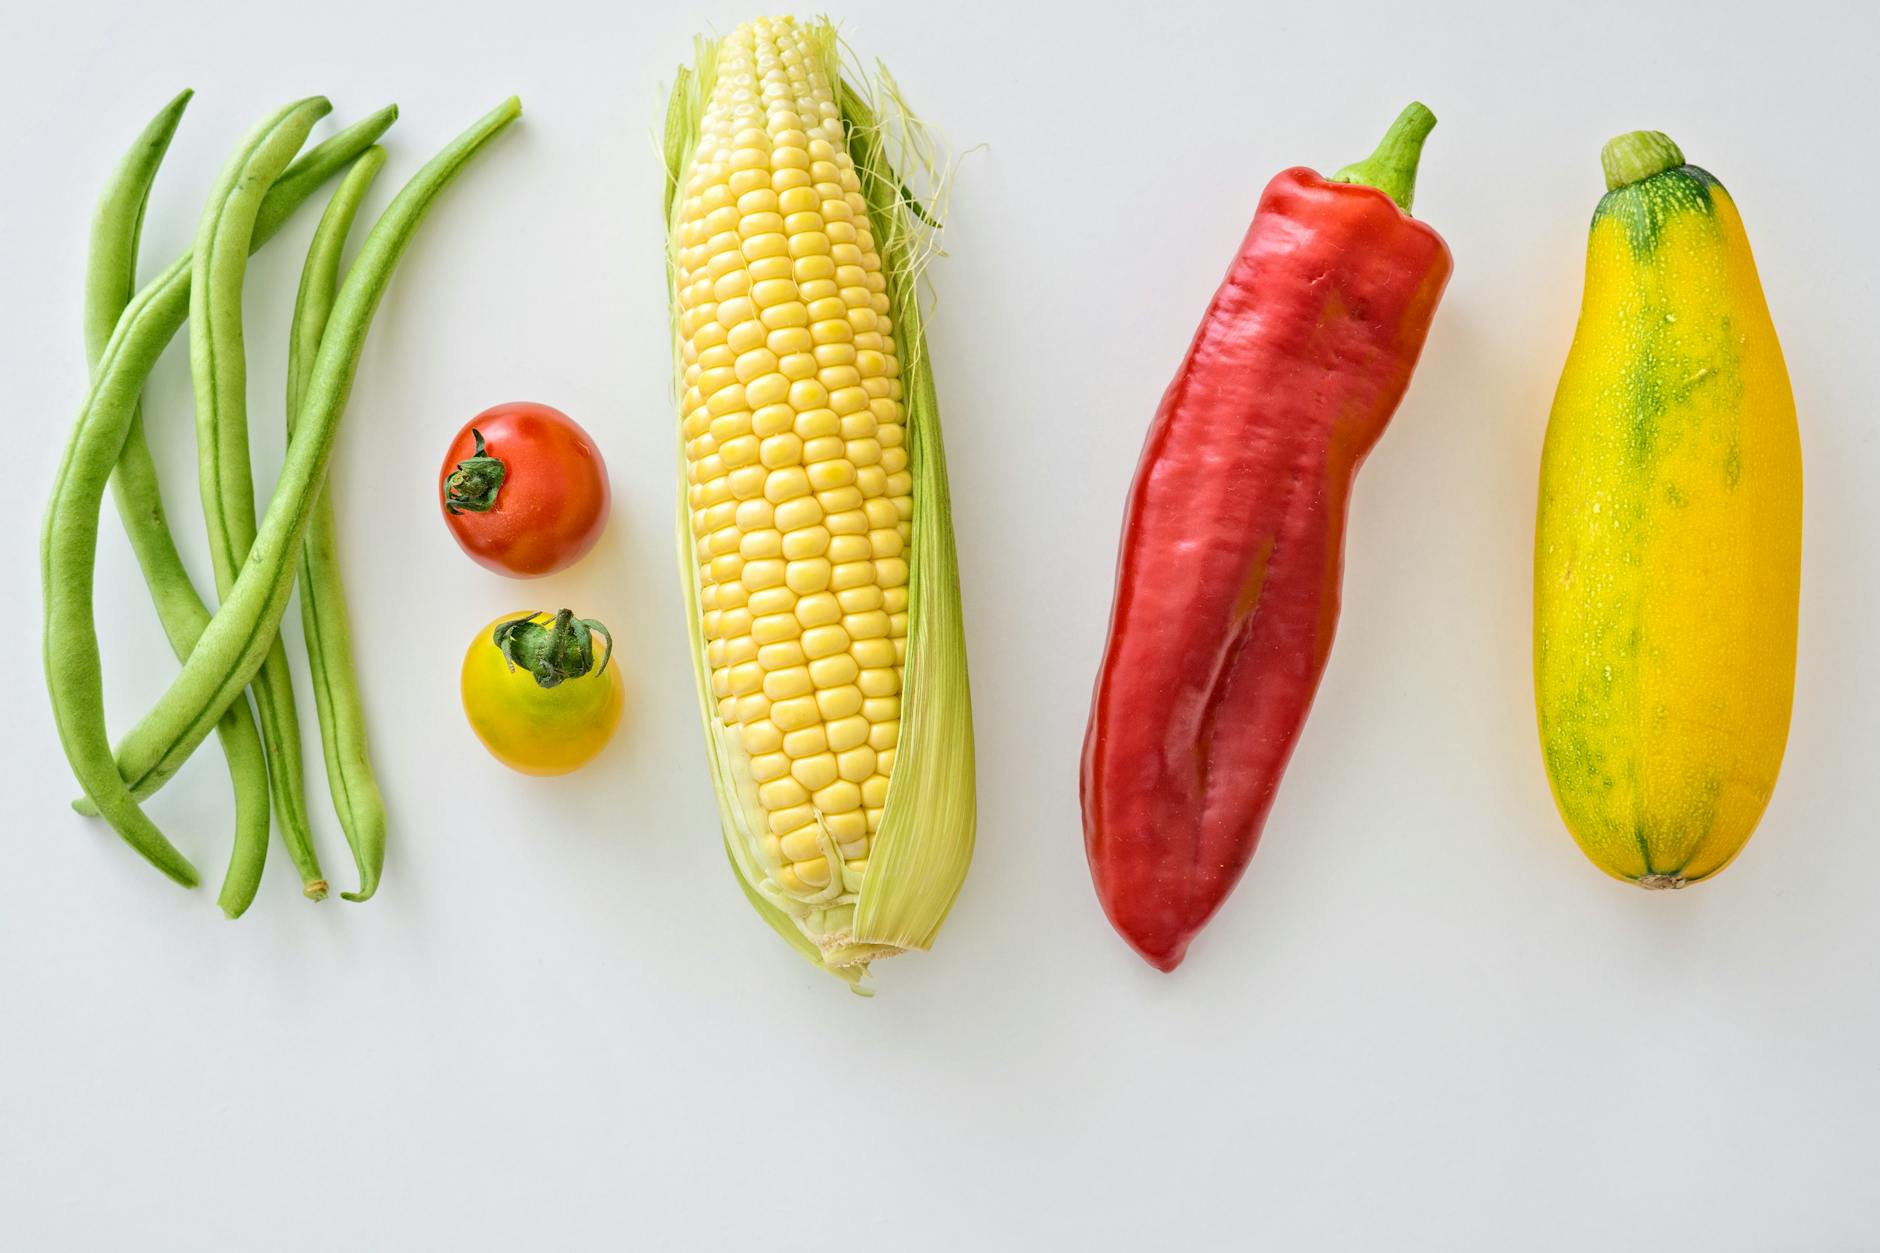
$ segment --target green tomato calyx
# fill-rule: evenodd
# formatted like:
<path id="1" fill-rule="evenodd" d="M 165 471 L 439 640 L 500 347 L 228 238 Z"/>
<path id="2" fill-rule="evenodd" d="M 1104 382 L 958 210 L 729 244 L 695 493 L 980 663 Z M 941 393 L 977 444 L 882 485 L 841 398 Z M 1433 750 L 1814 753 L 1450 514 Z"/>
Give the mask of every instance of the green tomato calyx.
<path id="1" fill-rule="evenodd" d="M 472 428 L 475 445 L 473 455 L 458 463 L 446 480 L 445 504 L 449 513 L 484 512 L 492 508 L 506 477 L 506 465 L 488 452 L 482 433 Z"/>
<path id="2" fill-rule="evenodd" d="M 521 617 L 500 623 L 492 632 L 492 641 L 503 656 L 511 672 L 520 667 L 532 675 L 539 688 L 550 689 L 569 679 L 602 674 L 611 660 L 613 641 L 610 631 L 598 620 L 574 618 L 571 610 L 563 608 L 547 622 L 536 621 L 547 616 L 541 611 L 532 611 Z M 598 634 L 606 643 L 605 651 L 596 666 L 593 637 Z"/>

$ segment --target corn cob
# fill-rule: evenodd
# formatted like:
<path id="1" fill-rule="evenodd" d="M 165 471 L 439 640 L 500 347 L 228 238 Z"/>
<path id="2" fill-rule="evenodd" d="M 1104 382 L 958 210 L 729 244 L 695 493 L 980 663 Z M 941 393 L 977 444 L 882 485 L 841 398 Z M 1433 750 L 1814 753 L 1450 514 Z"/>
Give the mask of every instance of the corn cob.
<path id="1" fill-rule="evenodd" d="M 834 28 L 785 18 L 750 21 L 719 42 L 701 41 L 695 68 L 680 68 L 667 118 L 668 222 L 681 429 L 680 566 L 726 850 L 757 910 L 804 954 L 856 986 L 871 959 L 930 945 L 964 878 L 974 838 L 974 780 L 969 696 L 945 465 L 915 290 L 925 219 L 889 163 L 874 107 L 842 74 Z M 876 83 L 906 137 L 915 127 L 884 71 Z"/>

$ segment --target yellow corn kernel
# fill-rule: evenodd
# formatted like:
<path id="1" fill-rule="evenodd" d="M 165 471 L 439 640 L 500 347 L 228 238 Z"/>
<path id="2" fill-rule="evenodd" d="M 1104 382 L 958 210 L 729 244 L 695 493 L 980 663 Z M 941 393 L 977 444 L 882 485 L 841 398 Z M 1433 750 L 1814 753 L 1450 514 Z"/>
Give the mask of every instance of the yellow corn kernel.
<path id="1" fill-rule="evenodd" d="M 837 594 L 838 602 L 845 614 L 884 609 L 885 599 L 883 591 L 879 586 L 870 584 L 847 589 Z"/>
<path id="2" fill-rule="evenodd" d="M 817 755 L 827 750 L 827 741 L 825 729 L 822 723 L 781 736 L 780 743 L 783 750 L 792 760 Z"/>
<path id="3" fill-rule="evenodd" d="M 726 673 L 728 694 L 738 696 L 744 696 L 760 690 L 763 683 L 763 673 L 761 667 L 753 660 L 731 666 Z"/>
<path id="4" fill-rule="evenodd" d="M 832 624 L 812 627 L 802 633 L 801 641 L 806 655 L 812 659 L 823 657 L 844 652 L 850 647 L 850 636 L 841 626 Z"/>
<path id="5" fill-rule="evenodd" d="M 756 498 L 764 494 L 766 479 L 766 472 L 762 466 L 753 465 L 738 468 L 720 480 L 727 485 L 729 496 L 740 501 Z"/>
<path id="6" fill-rule="evenodd" d="M 851 811 L 861 807 L 862 801 L 861 789 L 855 784 L 839 778 L 813 793 L 812 801 L 819 810 L 826 814 L 836 814 Z"/>
<path id="7" fill-rule="evenodd" d="M 874 555 L 872 546 L 865 536 L 847 532 L 834 535 L 830 544 L 828 556 L 832 562 L 843 564 L 872 560 Z M 835 515 L 833 520 L 840 526 L 848 515 Z"/>
<path id="8" fill-rule="evenodd" d="M 745 608 L 753 617 L 792 613 L 798 595 L 786 586 L 774 586 L 749 593 Z M 725 590 L 732 588 L 743 589 L 742 583 L 727 586 Z"/>
<path id="9" fill-rule="evenodd" d="M 762 439 L 791 431 L 796 418 L 795 410 L 786 403 L 764 405 L 755 409 L 751 419 L 752 433 Z"/>
<path id="10" fill-rule="evenodd" d="M 821 858 L 821 830 L 813 823 L 798 828 L 779 840 L 780 857 L 793 863 Z"/>
<path id="11" fill-rule="evenodd" d="M 835 565 L 832 570 L 831 587 L 837 591 L 868 584 L 876 580 L 876 570 L 871 561 L 854 561 Z M 742 560 L 731 553 L 728 559 L 737 562 L 735 570 L 742 570 Z M 734 573 L 723 577 L 727 580 L 736 577 Z M 714 561 L 728 560 L 719 558 Z"/>
<path id="12" fill-rule="evenodd" d="M 807 495 L 811 489 L 804 469 L 798 466 L 788 466 L 771 471 L 767 477 L 764 489 L 765 498 L 775 504 L 781 504 Z"/>
<path id="13" fill-rule="evenodd" d="M 821 657 L 808 664 L 808 670 L 813 684 L 817 689 L 834 687 L 855 683 L 861 671 L 853 656 L 847 653 L 839 653 L 833 655 Z"/>
<path id="14" fill-rule="evenodd" d="M 813 825 L 816 819 L 814 808 L 806 803 L 795 806 L 775 809 L 768 814 L 767 824 L 771 832 L 778 835 L 784 835 L 808 825 Z"/>
<path id="15" fill-rule="evenodd" d="M 760 783 L 765 783 L 785 776 L 790 773 L 791 759 L 780 752 L 753 756 L 750 765 L 753 777 Z"/>
<path id="16" fill-rule="evenodd" d="M 775 724 L 787 732 L 802 729 L 816 724 L 822 720 L 815 698 L 808 696 L 803 696 L 773 703 L 770 707 L 770 717 Z M 767 807 L 776 808 L 771 802 L 766 802 Z"/>
<path id="17" fill-rule="evenodd" d="M 829 586 L 831 566 L 825 558 L 814 557 L 788 562 L 785 579 L 789 589 L 801 595 L 810 594 L 824 590 Z"/>
<path id="18" fill-rule="evenodd" d="M 787 776 L 763 783 L 758 790 L 759 801 L 768 809 L 776 809 L 801 804 L 808 798 L 808 794 L 795 779 Z"/>
<path id="19" fill-rule="evenodd" d="M 858 841 L 864 840 L 868 833 L 864 815 L 855 809 L 844 812 L 825 814 L 822 820 L 825 829 L 844 851 L 845 856 L 857 855 L 851 851 Z"/>
<path id="20" fill-rule="evenodd" d="M 822 556 L 827 552 L 831 537 L 827 529 L 819 524 L 813 524 L 787 533 L 781 540 L 781 553 L 786 559 L 793 560 Z"/>
<path id="21" fill-rule="evenodd" d="M 765 467 L 774 469 L 798 464 L 802 461 L 803 441 L 792 432 L 784 432 L 763 439 L 759 451 L 759 460 Z"/>
<path id="22" fill-rule="evenodd" d="M 767 720 L 760 720 L 744 726 L 741 732 L 743 745 L 748 753 L 757 754 L 773 752 L 784 746 L 784 738 L 778 728 Z"/>
<path id="23" fill-rule="evenodd" d="M 772 558 L 744 561 L 742 557 L 737 558 L 742 564 L 738 577 L 747 590 L 754 593 L 763 589 L 783 585 L 788 565 L 780 559 Z M 713 560 L 715 571 L 717 558 Z"/>
<path id="24" fill-rule="evenodd" d="M 820 713 L 825 720 L 839 719 L 860 712 L 866 717 L 865 706 L 869 703 L 856 686 L 847 684 L 818 691 L 814 695 Z"/>
<path id="25" fill-rule="evenodd" d="M 753 380 L 743 388 L 743 403 L 754 410 L 787 402 L 791 383 L 780 370 L 774 370 Z"/>
<path id="26" fill-rule="evenodd" d="M 815 462 L 807 466 L 807 476 L 810 486 L 818 493 L 855 483 L 857 471 L 854 464 L 845 459 L 834 458 Z"/>
<path id="27" fill-rule="evenodd" d="M 803 448 L 803 460 L 806 465 L 827 461 L 841 457 L 844 452 L 844 445 L 841 439 L 833 435 L 811 437 L 805 441 Z"/>
<path id="28" fill-rule="evenodd" d="M 838 760 L 832 753 L 824 752 L 792 761 L 786 757 L 788 772 L 802 785 L 814 794 L 838 780 Z"/>
<path id="29" fill-rule="evenodd" d="M 774 702 L 810 695 L 815 689 L 806 666 L 793 666 L 764 674 L 761 680 L 761 686 L 765 695 Z"/>
<path id="30" fill-rule="evenodd" d="M 864 509 L 852 507 L 832 513 L 825 511 L 825 525 L 832 534 L 853 535 L 865 535 L 868 528 L 868 518 Z M 820 501 L 817 508 L 822 509 Z"/>
<path id="31" fill-rule="evenodd" d="M 779 557 L 782 552 L 782 535 L 772 528 L 741 530 L 738 534 L 738 552 L 748 563 L 758 559 Z"/>
<path id="32" fill-rule="evenodd" d="M 798 496 L 776 506 L 774 513 L 775 526 L 786 533 L 821 524 L 825 515 L 820 503 L 810 496 Z"/>
<path id="33" fill-rule="evenodd" d="M 834 759 L 841 779 L 860 784 L 869 779 L 875 774 L 877 767 L 877 755 L 873 750 L 863 746 L 846 751 Z"/>
<path id="34" fill-rule="evenodd" d="M 781 358 L 794 354 L 808 352 L 813 346 L 813 339 L 806 329 L 799 327 L 781 327 L 766 330 L 764 343 Z"/>
<path id="35" fill-rule="evenodd" d="M 760 645 L 774 643 L 798 637 L 802 630 L 795 615 L 787 613 L 765 614 L 752 620 L 749 636 Z"/>
<path id="36" fill-rule="evenodd" d="M 823 627 L 839 622 L 841 615 L 841 609 L 834 595 L 825 592 L 803 596 L 798 602 L 795 610 L 794 619 L 804 629 Z"/>
<path id="37" fill-rule="evenodd" d="M 841 752 L 867 742 L 870 735 L 870 725 L 867 720 L 859 716 L 852 716 L 829 721 L 825 726 L 828 747 L 833 751 Z"/>
<path id="38" fill-rule="evenodd" d="M 840 417 L 825 406 L 799 410 L 793 428 L 797 435 L 807 441 L 834 436 L 840 431 Z"/>

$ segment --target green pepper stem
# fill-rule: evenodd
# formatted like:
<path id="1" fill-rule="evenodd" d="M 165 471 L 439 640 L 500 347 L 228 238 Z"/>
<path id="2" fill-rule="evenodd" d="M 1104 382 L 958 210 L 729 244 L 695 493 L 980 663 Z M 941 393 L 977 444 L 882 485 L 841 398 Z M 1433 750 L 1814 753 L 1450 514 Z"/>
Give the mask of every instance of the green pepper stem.
<path id="1" fill-rule="evenodd" d="M 1412 102 L 1402 110 L 1372 154 L 1362 161 L 1345 166 L 1331 176 L 1331 181 L 1367 185 L 1383 190 L 1406 215 L 1411 211 L 1421 150 L 1437 120 L 1434 114 L 1421 102 Z"/>
<path id="2" fill-rule="evenodd" d="M 1614 138 L 1605 145 L 1600 155 L 1607 191 L 1613 191 L 1686 164 L 1679 146 L 1661 131 L 1632 131 Z"/>

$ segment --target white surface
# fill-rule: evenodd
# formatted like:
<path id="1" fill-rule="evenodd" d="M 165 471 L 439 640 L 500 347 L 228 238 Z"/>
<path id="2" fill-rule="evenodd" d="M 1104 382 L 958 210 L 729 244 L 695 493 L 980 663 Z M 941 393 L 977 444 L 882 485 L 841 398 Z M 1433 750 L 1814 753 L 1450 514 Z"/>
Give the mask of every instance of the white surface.
<path id="1" fill-rule="evenodd" d="M 16 1249 L 1149 1248 L 1860 1250 L 1880 1247 L 1880 967 L 1874 671 L 1876 306 L 1873 20 L 1866 5 L 1792 5 L 1771 25 L 1750 4 L 1572 4 L 1543 15 L 1483 4 L 837 5 L 851 35 L 964 150 L 932 334 L 956 490 L 981 760 L 980 854 L 937 951 L 880 966 L 872 1003 L 804 965 L 752 916 L 723 861 L 699 740 L 672 556 L 672 430 L 655 133 L 669 75 L 694 31 L 747 16 L 719 6 L 343 3 L 316 8 L 68 3 L 10 11 L 0 205 L 7 610 L 15 653 L 3 684 L 7 886 L 0 909 L 0 1246 Z M 441 203 L 406 260 L 372 337 L 334 469 L 376 751 L 395 825 L 383 891 L 370 906 L 304 904 L 278 846 L 251 916 L 225 924 L 213 905 L 228 818 L 225 773 L 211 747 L 151 806 L 212 883 L 177 891 L 98 827 L 74 816 L 39 677 L 36 540 L 45 490 L 81 392 L 79 287 L 86 222 L 98 184 L 151 111 L 184 83 L 199 89 L 155 193 L 146 270 L 183 247 L 212 173 L 250 120 L 293 93 L 328 92 L 344 123 L 393 98 L 405 108 L 374 204 L 449 136 L 512 89 L 528 114 Z M 1271 173 L 1357 158 L 1412 95 L 1438 111 L 1416 209 L 1451 241 L 1458 266 L 1416 382 L 1355 495 L 1341 636 L 1315 711 L 1248 877 L 1177 976 L 1156 975 L 1111 935 L 1086 880 L 1075 767 L 1106 615 L 1119 508 L 1147 420 Z M 1534 739 L 1528 669 L 1530 546 L 1538 444 L 1579 299 L 1581 251 L 1607 136 L 1661 126 L 1729 184 L 1747 220 L 1799 397 L 1809 477 L 1801 668 L 1787 768 L 1759 836 L 1719 881 L 1679 895 L 1626 891 L 1589 867 L 1554 817 Z M 444 441 L 474 411 L 511 397 L 559 404 L 594 431 L 615 476 L 615 519 L 594 557 L 549 583 L 512 585 L 458 556 L 431 500 Z M 486 760 L 459 716 L 455 672 L 468 635 L 498 611 L 565 603 L 606 619 L 630 646 L 628 722 L 598 766 L 563 782 L 513 777 Z M 112 725 L 124 728 L 174 671 L 110 510 L 98 566 Z M 249 317 L 257 462 L 271 482 L 286 321 L 311 209 L 254 263 Z M 172 350 L 155 377 L 152 424 L 185 554 L 206 583 L 182 353 Z M 303 675 L 311 804 L 336 886 L 352 873 L 327 806 Z"/>

